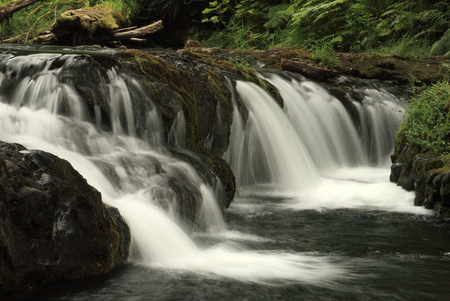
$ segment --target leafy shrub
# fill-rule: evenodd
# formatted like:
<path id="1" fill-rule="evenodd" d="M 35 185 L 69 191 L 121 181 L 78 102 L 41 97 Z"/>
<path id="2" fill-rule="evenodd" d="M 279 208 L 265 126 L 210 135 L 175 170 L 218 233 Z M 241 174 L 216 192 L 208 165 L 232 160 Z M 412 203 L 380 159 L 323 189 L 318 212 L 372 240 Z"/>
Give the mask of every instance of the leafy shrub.
<path id="1" fill-rule="evenodd" d="M 450 153 L 450 85 L 448 81 L 444 81 L 428 87 L 417 97 L 412 99 L 409 106 L 406 111 L 406 115 L 399 134 L 403 135 L 411 145 L 419 148 L 423 152 L 429 152 L 435 154 L 446 154 Z"/>

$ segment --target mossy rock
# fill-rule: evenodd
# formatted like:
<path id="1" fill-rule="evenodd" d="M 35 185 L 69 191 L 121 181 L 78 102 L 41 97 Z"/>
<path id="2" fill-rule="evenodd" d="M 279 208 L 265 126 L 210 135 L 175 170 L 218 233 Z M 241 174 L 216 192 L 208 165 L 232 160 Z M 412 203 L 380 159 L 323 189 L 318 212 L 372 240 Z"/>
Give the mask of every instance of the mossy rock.
<path id="1" fill-rule="evenodd" d="M 163 127 L 165 131 L 165 140 L 168 141 L 169 133 L 179 112 L 183 114 L 186 124 L 186 131 L 183 145 L 168 145 L 179 158 L 193 164 L 196 168 L 205 171 L 200 173 L 207 183 L 215 185 L 209 173 L 211 172 L 220 179 L 225 190 L 226 199 L 222 201 L 223 206 L 227 207 L 233 198 L 235 190 L 235 179 L 228 164 L 220 158 L 228 147 L 232 112 L 231 93 L 224 83 L 224 77 L 220 72 L 220 64 L 232 69 L 232 67 L 227 61 L 211 62 L 209 55 L 198 55 L 189 51 L 160 57 L 137 50 L 126 50 L 118 52 L 116 57 L 135 73 L 139 74 L 157 106 L 162 117 Z M 208 166 L 209 172 L 190 155 L 186 154 L 186 150 L 201 154 L 200 159 Z M 185 150 L 179 150 L 182 146 Z"/>
<path id="2" fill-rule="evenodd" d="M 67 11 L 58 16 L 52 26 L 52 33 L 56 38 L 57 44 L 64 45 L 83 45 L 102 44 L 102 43 L 110 40 L 109 36 L 112 31 L 116 30 L 125 25 L 125 21 L 121 14 L 111 8 L 103 7 L 90 7 L 80 9 Z"/>

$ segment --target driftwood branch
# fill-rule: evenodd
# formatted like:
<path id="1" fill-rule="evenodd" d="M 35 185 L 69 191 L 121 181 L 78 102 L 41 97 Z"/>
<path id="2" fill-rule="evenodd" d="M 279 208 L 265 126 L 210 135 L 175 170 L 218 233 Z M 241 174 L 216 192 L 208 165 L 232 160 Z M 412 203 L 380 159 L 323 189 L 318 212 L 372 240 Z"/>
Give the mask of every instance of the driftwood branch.
<path id="1" fill-rule="evenodd" d="M 134 29 L 120 32 L 116 31 L 112 34 L 114 38 L 121 41 L 128 40 L 135 38 L 139 38 L 148 34 L 151 34 L 156 32 L 162 29 L 163 28 L 161 20 L 152 24 Z"/>
<path id="2" fill-rule="evenodd" d="M 6 43 L 19 43 L 24 40 L 26 35 L 25 33 L 22 33 L 17 36 L 6 39 L 1 41 L 1 42 Z"/>
<path id="3" fill-rule="evenodd" d="M 1 22 L 12 14 L 16 12 L 41 0 L 24 0 L 18 2 L 10 1 L 1 5 L 0 6 L 0 22 Z"/>

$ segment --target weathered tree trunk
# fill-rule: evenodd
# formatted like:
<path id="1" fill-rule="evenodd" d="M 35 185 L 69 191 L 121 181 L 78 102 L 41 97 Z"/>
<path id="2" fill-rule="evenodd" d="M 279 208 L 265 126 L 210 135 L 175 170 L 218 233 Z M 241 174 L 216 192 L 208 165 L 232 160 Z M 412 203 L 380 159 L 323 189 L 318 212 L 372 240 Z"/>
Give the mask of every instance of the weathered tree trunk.
<path id="1" fill-rule="evenodd" d="M 10 1 L 1 5 L 0 6 L 0 22 L 1 22 L 6 18 L 12 14 L 24 8 L 41 0 L 24 0 L 20 1 Z"/>

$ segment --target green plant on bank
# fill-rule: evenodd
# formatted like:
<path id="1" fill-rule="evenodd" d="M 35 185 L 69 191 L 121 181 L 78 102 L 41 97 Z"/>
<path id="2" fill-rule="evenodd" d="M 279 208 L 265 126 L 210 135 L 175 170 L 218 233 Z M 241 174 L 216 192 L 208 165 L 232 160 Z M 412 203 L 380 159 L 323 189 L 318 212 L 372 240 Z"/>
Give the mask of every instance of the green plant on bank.
<path id="1" fill-rule="evenodd" d="M 315 49 L 311 57 L 314 60 L 318 60 L 320 64 L 326 67 L 335 68 L 337 67 L 340 61 L 339 58 L 334 55 L 334 48 L 332 44 L 330 42 L 322 41 L 321 45 Z"/>
<path id="2" fill-rule="evenodd" d="M 429 55 L 441 55 L 450 56 L 450 27 L 442 37 L 441 39 L 434 43 L 432 47 L 431 48 Z"/>
<path id="3" fill-rule="evenodd" d="M 406 115 L 399 133 L 405 137 L 407 142 L 414 147 L 418 147 L 421 152 L 428 152 L 437 155 L 446 155 L 450 153 L 450 82 L 446 80 L 425 88 L 420 95 L 412 99 L 406 111 Z"/>
<path id="4" fill-rule="evenodd" d="M 268 90 L 268 86 L 266 82 L 260 78 L 258 77 L 256 69 L 246 60 L 242 58 L 238 57 L 236 57 L 233 63 L 233 66 L 232 71 L 242 76 L 249 81 L 251 81 L 260 85 L 263 89 Z"/>

